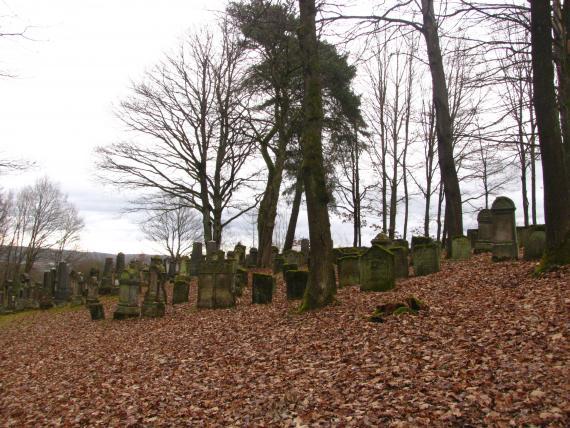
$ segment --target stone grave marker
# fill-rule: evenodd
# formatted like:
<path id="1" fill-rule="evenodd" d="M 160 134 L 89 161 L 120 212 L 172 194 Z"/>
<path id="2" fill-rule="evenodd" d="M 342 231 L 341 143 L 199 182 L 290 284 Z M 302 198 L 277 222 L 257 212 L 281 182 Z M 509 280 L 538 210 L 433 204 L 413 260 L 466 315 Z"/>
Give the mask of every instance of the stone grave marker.
<path id="1" fill-rule="evenodd" d="M 420 276 L 428 275 L 434 273 L 439 272 L 440 268 L 440 250 L 439 243 L 435 242 L 424 244 L 419 244 L 414 247 L 413 263 L 415 275 Z"/>
<path id="2" fill-rule="evenodd" d="M 141 315 L 144 317 L 162 317 L 165 313 L 165 304 L 163 288 L 163 283 L 165 275 L 164 269 L 161 258 L 157 256 L 153 256 L 151 259 L 151 264 L 149 267 L 149 282 L 147 291 L 145 294 L 142 306 Z"/>
<path id="3" fill-rule="evenodd" d="M 302 299 L 307 285 L 309 272 L 301 270 L 290 270 L 284 273 L 286 288 L 287 299 L 290 300 Z"/>
<path id="4" fill-rule="evenodd" d="M 214 261 L 207 261 L 202 264 L 198 277 L 198 300 L 197 304 L 198 308 L 208 308 L 212 309 L 219 308 L 229 308 L 235 306 L 234 283 L 234 265 L 233 261 L 216 260 Z"/>
<path id="5" fill-rule="evenodd" d="M 360 263 L 358 254 L 347 254 L 337 259 L 337 263 L 339 280 L 339 287 L 343 287 L 352 285 L 356 285 L 360 284 Z"/>
<path id="6" fill-rule="evenodd" d="M 267 304 L 272 302 L 273 291 L 275 286 L 275 278 L 271 275 L 260 273 L 253 273 L 252 284 L 252 304 Z"/>
<path id="7" fill-rule="evenodd" d="M 524 260 L 536 260 L 541 259 L 544 254 L 546 247 L 546 235 L 544 226 L 535 226 L 530 229 L 526 244 L 524 248 Z"/>
<path id="8" fill-rule="evenodd" d="M 453 260 L 468 260 L 471 256 L 471 243 L 468 237 L 462 236 L 457 236 L 452 239 L 452 243 L 451 258 Z"/>
<path id="9" fill-rule="evenodd" d="M 493 203 L 491 208 L 492 216 L 492 230 L 493 234 L 492 245 L 492 257 L 493 261 L 500 261 L 518 259 L 518 247 L 516 229 L 515 210 L 515 206 L 512 200 L 506 197 L 497 197 Z"/>
<path id="10" fill-rule="evenodd" d="M 113 315 L 113 319 L 119 319 L 136 318 L 140 316 L 141 310 L 139 304 L 140 277 L 134 267 L 129 266 L 129 268 L 123 270 L 119 279 L 119 300 L 117 308 Z"/>
<path id="11" fill-rule="evenodd" d="M 474 251 L 475 254 L 483 253 L 492 251 L 493 235 L 493 215 L 490 209 L 484 209 L 479 212 L 477 217 L 478 225 L 477 240 L 475 244 Z"/>
<path id="12" fill-rule="evenodd" d="M 392 289 L 395 285 L 395 267 L 394 256 L 390 251 L 379 245 L 372 245 L 372 247 L 360 256 L 360 291 L 386 291 Z"/>

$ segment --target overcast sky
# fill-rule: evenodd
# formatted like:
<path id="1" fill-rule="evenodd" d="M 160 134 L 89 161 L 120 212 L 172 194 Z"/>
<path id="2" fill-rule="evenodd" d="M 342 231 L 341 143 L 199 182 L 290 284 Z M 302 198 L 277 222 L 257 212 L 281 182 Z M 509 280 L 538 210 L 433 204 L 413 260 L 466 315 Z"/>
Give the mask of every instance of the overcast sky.
<path id="1" fill-rule="evenodd" d="M 145 0 L 96 1 L 92 0 L 0 0 L 0 14 L 3 23 L 15 28 L 32 26 L 27 33 L 35 41 L 0 38 L 0 71 L 16 74 L 17 78 L 0 78 L 0 152 L 2 156 L 26 158 L 36 162 L 37 167 L 30 172 L 1 176 L 1 186 L 6 189 L 16 189 L 44 175 L 59 183 L 72 202 L 76 204 L 85 220 L 86 227 L 82 235 L 82 249 L 90 251 L 141 253 L 155 253 L 156 247 L 142 239 L 134 219 L 121 213 L 129 194 L 101 185 L 94 177 L 94 147 L 121 140 L 123 131 L 112 109 L 128 92 L 129 84 L 159 60 L 164 52 L 172 49 L 189 29 L 214 21 L 217 12 L 224 9 L 225 0 L 170 0 L 161 2 Z M 243 239 L 248 246 L 252 243 L 252 225 L 245 219 L 225 234 L 228 241 Z M 333 237 L 335 243 L 346 245 L 351 241 L 351 227 L 333 219 Z M 416 201 L 412 207 L 411 228 L 422 223 L 422 201 Z M 299 219 L 298 236 L 307 236 L 306 214 Z M 465 227 L 475 226 L 474 215 L 465 217 Z M 507 192 L 520 207 L 518 192 Z M 368 242 L 374 231 L 366 230 L 364 242 Z M 280 222 L 285 223 L 287 212 L 282 212 Z"/>

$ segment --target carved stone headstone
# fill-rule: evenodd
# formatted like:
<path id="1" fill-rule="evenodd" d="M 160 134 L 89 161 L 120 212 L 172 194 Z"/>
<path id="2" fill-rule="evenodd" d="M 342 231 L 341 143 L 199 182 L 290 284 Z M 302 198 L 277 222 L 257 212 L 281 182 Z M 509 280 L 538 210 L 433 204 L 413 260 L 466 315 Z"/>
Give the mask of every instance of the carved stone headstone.
<path id="1" fill-rule="evenodd" d="M 392 289 L 395 285 L 395 268 L 394 255 L 388 250 L 378 245 L 372 245 L 372 247 L 360 256 L 360 291 L 386 291 Z"/>
<path id="2" fill-rule="evenodd" d="M 275 280 L 273 276 L 261 273 L 253 273 L 252 284 L 252 304 L 267 304 L 272 302 L 273 292 L 275 285 Z"/>
<path id="3" fill-rule="evenodd" d="M 227 308 L 235 306 L 234 283 L 234 265 L 233 261 L 216 260 L 214 261 L 208 261 L 202 264 L 198 277 L 198 300 L 197 304 L 198 308 Z"/>
<path id="4" fill-rule="evenodd" d="M 202 263 L 203 259 L 203 247 L 201 242 L 194 242 L 192 247 L 192 251 L 190 261 L 189 274 L 193 276 L 197 276 L 200 268 L 200 264 Z"/>
<path id="5" fill-rule="evenodd" d="M 55 273 L 51 270 L 47 270 L 49 271 L 44 271 L 42 287 L 40 293 L 40 298 L 39 305 L 40 309 L 48 309 L 53 307 L 53 283 L 54 281 L 52 277 Z"/>
<path id="6" fill-rule="evenodd" d="M 493 236 L 493 215 L 491 211 L 492 210 L 484 209 L 479 212 L 477 217 L 478 225 L 477 239 L 475 244 L 474 251 L 477 254 L 485 252 L 489 252 L 492 250 Z"/>
<path id="7" fill-rule="evenodd" d="M 530 228 L 529 235 L 527 239 L 526 244 L 524 248 L 524 260 L 536 260 L 541 259 L 544 254 L 546 246 L 546 235 L 545 231 L 544 226 L 534 226 L 536 227 Z"/>
<path id="8" fill-rule="evenodd" d="M 137 271 L 132 266 L 127 269 L 124 269 L 119 280 L 119 302 L 116 310 L 113 315 L 113 319 L 119 319 L 136 318 L 140 316 L 139 298 L 140 282 L 140 277 Z"/>
<path id="9" fill-rule="evenodd" d="M 125 259 L 125 254 L 121 252 L 119 252 L 116 257 L 115 272 L 117 279 L 118 277 L 119 279 L 121 274 L 125 268 L 126 264 Z"/>
<path id="10" fill-rule="evenodd" d="M 394 241 L 394 245 L 389 246 L 387 249 L 394 255 L 395 271 L 394 271 L 396 279 L 401 278 L 408 278 L 409 274 L 409 265 L 408 257 L 409 253 L 407 247 L 397 245 L 396 241 Z"/>
<path id="11" fill-rule="evenodd" d="M 287 299 L 290 300 L 302 299 L 304 295 L 309 275 L 308 271 L 296 270 L 288 270 L 284 275 L 286 285 L 286 289 Z"/>
<path id="12" fill-rule="evenodd" d="M 172 304 L 176 304 L 187 303 L 189 300 L 190 278 L 184 275 L 177 275 L 174 281 L 173 287 Z"/>
<path id="13" fill-rule="evenodd" d="M 240 243 L 237 243 L 234 248 L 234 252 L 237 256 L 239 265 L 242 266 L 246 266 L 246 247 Z"/>
<path id="14" fill-rule="evenodd" d="M 505 260 L 518 259 L 518 247 L 516 229 L 515 210 L 515 206 L 512 200 L 506 197 L 499 197 L 494 200 L 491 210 L 492 212 L 492 230 L 493 234 L 492 255 L 493 261 L 501 261 Z"/>
<path id="15" fill-rule="evenodd" d="M 163 287 L 163 283 L 165 274 L 161 258 L 157 256 L 151 257 L 151 264 L 149 268 L 149 283 L 147 291 L 145 295 L 142 307 L 141 314 L 144 317 L 162 317 L 165 313 L 165 305 Z"/>
<path id="16" fill-rule="evenodd" d="M 281 273 L 283 271 L 284 259 L 282 256 L 279 255 L 275 257 L 273 261 L 273 270 L 272 268 L 273 274 Z"/>
<path id="17" fill-rule="evenodd" d="M 241 297 L 243 293 L 243 289 L 248 286 L 249 278 L 249 274 L 248 270 L 242 267 L 237 267 L 235 274 L 234 294 L 239 297 Z"/>
<path id="18" fill-rule="evenodd" d="M 251 247 L 249 253 L 247 257 L 246 263 L 247 267 L 253 267 L 257 266 L 258 256 L 258 252 L 257 248 L 253 247 Z"/>
<path id="19" fill-rule="evenodd" d="M 440 252 L 439 245 L 436 241 L 431 243 L 423 244 L 419 244 L 414 247 L 413 260 L 414 271 L 416 276 L 421 276 L 439 272 L 440 268 Z"/>
<path id="20" fill-rule="evenodd" d="M 87 296 L 86 303 L 93 321 L 98 320 L 104 319 L 105 317 L 103 305 L 99 302 L 98 295 L 98 290 L 99 286 L 97 277 L 93 276 L 88 279 L 87 285 Z"/>
<path id="21" fill-rule="evenodd" d="M 61 303 L 66 302 L 70 299 L 71 295 L 71 291 L 69 279 L 69 265 L 65 262 L 59 262 L 57 266 L 56 281 L 56 286 L 55 299 L 57 303 Z"/>
<path id="22" fill-rule="evenodd" d="M 452 243 L 451 258 L 453 260 L 468 260 L 471 256 L 471 244 L 469 238 L 462 236 L 457 236 L 452 239 Z"/>
<path id="23" fill-rule="evenodd" d="M 382 246 L 386 247 L 392 244 L 392 242 L 388 236 L 386 234 L 382 233 L 378 233 L 371 241 L 371 245 L 373 246 L 375 245 Z"/>
<path id="24" fill-rule="evenodd" d="M 339 281 L 339 286 L 342 287 L 360 284 L 360 263 L 358 254 L 347 254 L 343 256 L 338 258 L 337 261 Z"/>
<path id="25" fill-rule="evenodd" d="M 101 279 L 101 286 L 99 290 L 100 294 L 112 294 L 114 286 L 113 269 L 113 258 L 108 256 L 105 260 L 103 272 Z"/>
<path id="26" fill-rule="evenodd" d="M 82 305 L 84 302 L 83 295 L 83 291 L 81 287 L 82 281 L 81 275 L 74 270 L 70 274 L 70 285 L 72 292 L 72 296 L 71 300 L 73 305 Z"/>
<path id="27" fill-rule="evenodd" d="M 209 260 L 213 255 L 218 249 L 218 246 L 216 242 L 216 241 L 211 240 L 213 241 L 207 241 L 206 244 L 206 256 Z"/>

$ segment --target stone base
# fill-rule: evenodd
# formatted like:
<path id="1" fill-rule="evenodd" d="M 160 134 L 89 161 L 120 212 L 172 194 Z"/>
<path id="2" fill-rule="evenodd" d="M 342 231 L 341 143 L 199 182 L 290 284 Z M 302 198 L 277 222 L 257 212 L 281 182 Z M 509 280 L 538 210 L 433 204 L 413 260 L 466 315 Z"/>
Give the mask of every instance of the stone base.
<path id="1" fill-rule="evenodd" d="M 140 315 L 140 308 L 137 306 L 128 306 L 118 305 L 117 309 L 116 310 L 113 315 L 113 319 L 119 320 L 131 318 L 138 318 Z"/>
<path id="2" fill-rule="evenodd" d="M 103 305 L 100 303 L 93 303 L 88 305 L 89 310 L 91 315 L 91 318 L 93 321 L 100 320 L 104 319 L 105 317 Z"/>
<path id="3" fill-rule="evenodd" d="M 494 262 L 498 262 L 518 259 L 518 246 L 516 242 L 512 243 L 494 243 L 492 249 L 492 259 Z"/>
<path id="4" fill-rule="evenodd" d="M 160 302 L 145 302 L 142 307 L 141 314 L 144 317 L 163 317 L 165 314 L 165 307 L 164 303 Z"/>
<path id="5" fill-rule="evenodd" d="M 489 241 L 478 241 L 475 243 L 474 250 L 474 254 L 479 254 L 492 251 L 493 243 Z"/>

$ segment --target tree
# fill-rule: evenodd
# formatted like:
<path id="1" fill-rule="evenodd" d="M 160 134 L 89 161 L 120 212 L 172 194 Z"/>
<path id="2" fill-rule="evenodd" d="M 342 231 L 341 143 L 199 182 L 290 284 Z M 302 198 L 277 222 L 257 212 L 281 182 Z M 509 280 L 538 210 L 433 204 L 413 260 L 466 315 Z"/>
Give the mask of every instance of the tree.
<path id="1" fill-rule="evenodd" d="M 170 56 L 147 74 L 144 81 L 133 86 L 133 95 L 122 103 L 118 114 L 122 122 L 139 138 L 133 141 L 117 143 L 97 149 L 102 180 L 116 185 L 162 193 L 183 200 L 184 204 L 199 211 L 202 215 L 203 235 L 206 241 L 214 240 L 220 246 L 223 228 L 257 205 L 258 199 L 249 197 L 242 199 L 246 193 L 250 193 L 253 180 L 258 174 L 257 169 L 244 167 L 255 151 L 254 139 L 249 135 L 247 120 L 250 96 L 244 85 L 245 65 L 243 42 L 230 29 L 226 21 L 220 26 L 219 39 L 207 30 L 189 36 L 176 55 Z"/>
<path id="2" fill-rule="evenodd" d="M 196 210 L 184 205 L 184 201 L 180 199 L 172 199 L 164 196 L 151 202 L 147 207 L 144 219 L 140 224 L 141 230 L 146 238 L 160 246 L 160 248 L 168 253 L 171 259 L 177 261 L 191 249 L 193 242 L 202 240 L 202 234 L 203 230 L 200 218 L 197 214 Z"/>
<path id="3" fill-rule="evenodd" d="M 336 286 L 332 261 L 332 246 L 328 208 L 329 197 L 327 192 L 323 158 L 322 137 L 323 114 L 319 54 L 315 24 L 316 10 L 315 0 L 299 0 L 300 16 L 300 24 L 298 33 L 303 69 L 304 90 L 303 103 L 303 125 L 300 137 L 300 141 L 303 157 L 303 174 L 309 224 L 311 269 L 301 308 L 303 310 L 318 308 L 331 303 L 336 292 Z"/>
<path id="4" fill-rule="evenodd" d="M 532 1 L 531 6 L 531 35 L 534 99 L 534 103 L 541 151 L 544 189 L 544 205 L 546 228 L 546 250 L 542 266 L 546 268 L 554 264 L 570 264 L 570 181 L 567 174 L 567 168 L 558 113 L 554 83 L 554 73 L 552 43 L 552 18 L 550 1 Z"/>

